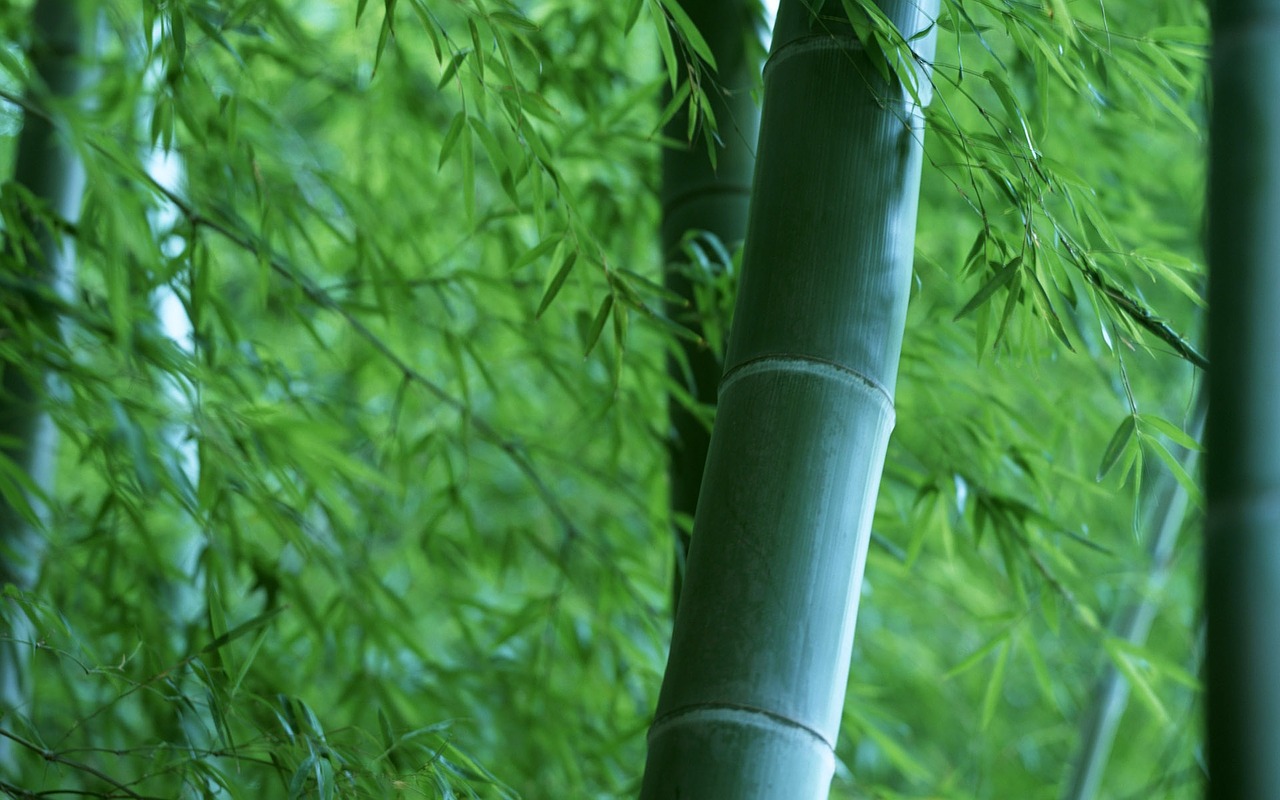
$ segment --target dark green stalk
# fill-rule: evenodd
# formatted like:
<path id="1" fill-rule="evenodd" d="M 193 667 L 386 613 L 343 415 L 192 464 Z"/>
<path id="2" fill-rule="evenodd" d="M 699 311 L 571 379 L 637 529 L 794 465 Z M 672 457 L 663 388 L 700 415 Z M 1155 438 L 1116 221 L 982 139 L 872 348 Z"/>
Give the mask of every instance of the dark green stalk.
<path id="1" fill-rule="evenodd" d="M 1280 267 L 1280 20 L 1280 4 L 1272 0 L 1221 0 L 1213 5 L 1212 93 L 1209 208 L 1210 324 L 1210 410 L 1207 427 L 1207 520 L 1205 550 L 1207 640 L 1206 665 L 1209 798 L 1233 800 L 1280 797 L 1280 353 Z"/>

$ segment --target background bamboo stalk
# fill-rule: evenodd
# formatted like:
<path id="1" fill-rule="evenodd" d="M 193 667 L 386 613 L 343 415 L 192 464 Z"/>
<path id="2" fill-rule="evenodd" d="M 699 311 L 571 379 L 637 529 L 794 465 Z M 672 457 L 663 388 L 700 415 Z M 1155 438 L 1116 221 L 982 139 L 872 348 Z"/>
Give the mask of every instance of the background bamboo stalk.
<path id="1" fill-rule="evenodd" d="M 1208 797 L 1218 800 L 1280 797 L 1280 581 L 1280 382 L 1276 345 L 1280 338 L 1280 273 L 1275 264 L 1280 248 L 1280 30 L 1274 25 L 1280 4 L 1263 0 L 1224 0 L 1213 5 L 1212 104 L 1210 139 L 1209 242 L 1210 288 L 1210 409 L 1207 427 L 1206 611 L 1208 628 L 1206 662 L 1209 781 Z"/>

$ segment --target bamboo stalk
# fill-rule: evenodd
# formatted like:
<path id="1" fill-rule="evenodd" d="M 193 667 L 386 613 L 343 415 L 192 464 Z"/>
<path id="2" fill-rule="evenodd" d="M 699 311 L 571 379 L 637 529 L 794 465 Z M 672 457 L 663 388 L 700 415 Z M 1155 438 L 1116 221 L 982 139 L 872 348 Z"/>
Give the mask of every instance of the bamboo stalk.
<path id="1" fill-rule="evenodd" d="M 1207 739 L 1210 799 L 1227 800 L 1280 797 L 1280 404 L 1280 365 L 1275 348 L 1280 336 L 1280 161 L 1280 28 L 1275 25 L 1280 4 L 1271 0 L 1221 0 L 1212 7 L 1213 30 L 1208 257 L 1210 268 L 1210 409 L 1207 426 L 1207 521 L 1205 534 Z"/>
<path id="2" fill-rule="evenodd" d="M 650 741 L 641 798 L 825 798 L 829 790 L 872 512 L 893 417 L 892 401 L 909 292 L 923 135 L 923 112 L 897 80 L 886 80 L 883 55 L 864 52 L 838 3 L 827 3 L 815 16 L 803 0 L 783 0 L 765 73 L 765 96 L 740 290 L 672 647 Z M 884 2 L 881 9 L 912 44 L 924 64 L 931 60 L 936 3 Z"/>

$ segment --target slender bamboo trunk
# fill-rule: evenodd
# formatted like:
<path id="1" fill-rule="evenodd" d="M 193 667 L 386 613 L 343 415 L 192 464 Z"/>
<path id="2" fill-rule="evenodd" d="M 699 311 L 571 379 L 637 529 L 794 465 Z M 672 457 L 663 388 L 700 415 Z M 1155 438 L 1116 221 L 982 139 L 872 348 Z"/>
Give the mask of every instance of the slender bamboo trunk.
<path id="1" fill-rule="evenodd" d="M 1140 646 L 1145 643 L 1159 606 L 1159 596 L 1170 578 L 1176 542 L 1185 524 L 1189 500 L 1186 489 L 1166 470 L 1161 472 L 1150 494 L 1151 504 L 1145 528 L 1150 540 L 1150 565 L 1142 596 L 1120 612 L 1111 630 L 1117 639 Z M 1093 703 L 1082 724 L 1080 753 L 1073 764 L 1063 800 L 1093 800 L 1098 793 L 1120 721 L 1128 702 L 1130 685 L 1112 661 L 1108 661 L 1095 689 Z M 1201 390 L 1188 434 L 1197 439 L 1201 436 L 1207 409 L 1207 398 Z M 1177 454 L 1187 473 L 1194 474 L 1199 453 L 1184 451 Z"/>
<path id="2" fill-rule="evenodd" d="M 704 36 L 716 60 L 716 70 L 704 69 L 703 78 L 711 81 L 708 92 L 719 129 L 720 144 L 714 165 L 701 135 L 685 147 L 663 151 L 662 234 L 666 286 L 683 300 L 682 304 L 668 303 L 668 313 L 705 340 L 705 330 L 696 309 L 697 264 L 689 263 L 681 248 L 688 232 L 709 232 L 730 251 L 744 239 L 760 111 L 752 94 L 760 67 L 753 14 L 754 0 L 682 0 L 685 11 Z M 675 528 L 676 565 L 673 580 L 673 608 L 678 603 L 689 539 L 679 520 L 694 517 L 711 431 L 688 404 L 714 406 L 721 367 L 718 355 L 704 343 L 679 340 L 678 351 L 667 359 L 671 378 L 687 391 L 687 402 L 673 394 L 668 401 L 671 437 L 668 441 L 670 502 Z M 689 115 L 687 105 L 667 125 L 664 132 L 669 140 L 684 142 L 688 136 Z M 688 68 L 681 69 L 681 80 L 688 79 Z"/>
<path id="3" fill-rule="evenodd" d="M 71 237 L 49 223 L 50 218 L 72 224 L 78 219 L 85 180 L 83 166 L 54 121 L 58 118 L 56 103 L 79 92 L 87 74 L 82 63 L 86 34 L 83 6 L 75 0 L 39 0 L 34 7 L 30 58 L 36 75 L 28 96 L 33 105 L 45 109 L 47 114 L 26 114 L 17 149 L 15 180 L 42 208 L 27 215 L 29 237 L 11 231 L 5 245 L 7 265 L 31 290 L 2 297 L 7 312 L 40 328 L 50 337 L 58 336 L 58 316 L 47 298 L 50 291 L 68 298 L 74 270 L 74 247 Z M 45 380 L 32 374 L 26 363 L 0 361 L 3 377 L 0 392 L 0 451 L 44 493 L 51 488 L 57 432 L 44 406 Z M 24 590 L 35 587 L 43 551 L 41 535 L 18 509 L 0 497 L 0 585 L 11 583 Z M 20 642 L 29 637 L 28 624 L 18 607 L 6 603 L 2 637 L 11 637 L 0 641 L 0 712 L 22 707 L 27 696 L 25 655 L 31 650 Z M 46 514 L 41 497 L 29 496 L 25 499 L 40 519 Z"/>
<path id="4" fill-rule="evenodd" d="M 784 798 L 794 800 L 825 798 L 829 790 L 871 518 L 893 416 L 892 401 L 909 291 L 923 134 L 923 113 L 899 83 L 883 78 L 883 56 L 863 52 L 838 2 L 827 3 L 815 17 L 804 0 L 783 0 L 765 73 L 765 98 L 741 285 L 671 652 L 650 740 L 641 798 Z M 924 62 L 931 60 L 937 2 L 886 2 L 879 6 L 916 48 Z"/>
<path id="5" fill-rule="evenodd" d="M 1209 210 L 1210 316 L 1210 408 L 1207 438 L 1207 519 L 1205 550 L 1207 641 L 1206 664 L 1209 797 L 1218 800 L 1280 797 L 1280 382 L 1280 267 L 1280 75 L 1280 4 L 1274 0 L 1220 0 L 1213 5 L 1212 97 Z"/>

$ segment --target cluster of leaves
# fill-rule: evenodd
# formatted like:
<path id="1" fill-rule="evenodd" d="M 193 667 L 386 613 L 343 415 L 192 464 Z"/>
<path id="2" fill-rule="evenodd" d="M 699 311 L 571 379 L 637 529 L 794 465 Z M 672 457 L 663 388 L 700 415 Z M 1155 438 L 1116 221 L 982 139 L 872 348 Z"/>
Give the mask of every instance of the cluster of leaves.
<path id="1" fill-rule="evenodd" d="M 59 375 L 52 411 L 64 435 L 41 584 L 18 596 L 33 624 L 18 633 L 39 700 L 8 714 L 10 793 L 80 791 L 106 795 L 381 796 L 399 788 L 429 796 L 509 796 L 481 762 L 532 796 L 570 794 L 583 785 L 620 792 L 636 779 L 667 626 L 660 441 L 665 330 L 656 258 L 654 186 L 661 79 L 652 36 L 626 35 L 625 10 L 568 3 L 386 4 L 381 24 L 330 3 L 107 4 L 91 94 L 79 107 L 48 108 L 23 97 L 29 69 L 16 47 L 5 62 L 10 136 L 25 114 L 51 114 L 87 165 L 90 187 L 75 235 L 79 256 L 78 295 L 62 308 L 67 339 L 14 344 L 49 356 L 27 366 Z M 13 42 L 28 40 L 29 6 L 4 11 Z M 147 170 L 157 151 L 178 170 L 177 181 Z"/>
<path id="2" fill-rule="evenodd" d="M 1194 423 L 1204 282 L 1199 236 L 1202 207 L 1206 11 L 1197 3 L 1169 3 L 1154 17 L 1136 6 L 943 2 L 932 69 L 916 273 L 898 393 L 898 418 L 875 524 L 883 546 L 871 551 L 840 753 L 848 769 L 834 796 L 1077 797 L 1067 791 L 1097 732 L 1098 701 L 1108 672 L 1120 674 L 1137 700 L 1120 724 L 1104 785 L 1108 797 L 1197 797 L 1202 792 L 1196 702 L 1199 640 L 1196 540 L 1159 539 L 1160 524 L 1186 530 L 1198 521 L 1200 494 L 1188 463 L 1198 448 Z M 862 38 L 889 55 L 887 64 L 916 68 L 910 45 L 872 13 L 850 11 Z M 1130 639 L 1117 625 L 1144 603 L 1156 621 L 1148 639 Z M 1180 493 L 1191 501 L 1188 514 L 1168 520 L 1170 498 Z"/>

